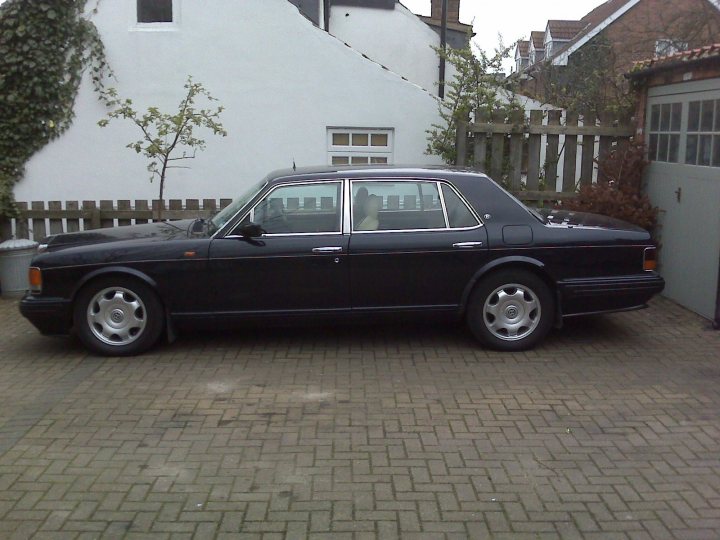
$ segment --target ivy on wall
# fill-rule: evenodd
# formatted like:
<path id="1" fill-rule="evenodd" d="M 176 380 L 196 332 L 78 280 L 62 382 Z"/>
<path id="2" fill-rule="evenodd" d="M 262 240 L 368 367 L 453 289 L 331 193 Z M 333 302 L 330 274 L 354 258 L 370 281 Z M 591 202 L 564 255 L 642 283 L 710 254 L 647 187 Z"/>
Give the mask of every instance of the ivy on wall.
<path id="1" fill-rule="evenodd" d="M 22 178 L 26 164 L 33 154 L 66 131 L 73 121 L 75 100 L 84 71 L 89 70 L 95 89 L 101 91 L 103 80 L 110 71 L 105 57 L 103 44 L 95 26 L 86 14 L 86 0 L 6 0 L 0 7 L 0 216 L 13 216 L 16 212 L 13 195 L 14 185 Z M 97 3 L 88 15 L 97 12 Z"/>

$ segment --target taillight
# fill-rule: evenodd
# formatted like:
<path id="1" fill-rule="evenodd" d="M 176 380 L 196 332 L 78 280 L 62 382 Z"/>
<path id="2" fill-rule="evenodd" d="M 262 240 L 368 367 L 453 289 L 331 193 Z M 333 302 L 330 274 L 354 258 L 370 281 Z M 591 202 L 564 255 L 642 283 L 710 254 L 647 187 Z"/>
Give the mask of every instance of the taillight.
<path id="1" fill-rule="evenodd" d="M 33 293 L 41 293 L 42 289 L 42 274 L 40 268 L 34 267 L 30 267 L 28 274 L 28 279 L 30 291 Z"/>
<path id="2" fill-rule="evenodd" d="M 656 270 L 657 266 L 657 249 L 654 247 L 645 248 L 643 258 L 643 269 L 646 271 L 652 271 Z"/>

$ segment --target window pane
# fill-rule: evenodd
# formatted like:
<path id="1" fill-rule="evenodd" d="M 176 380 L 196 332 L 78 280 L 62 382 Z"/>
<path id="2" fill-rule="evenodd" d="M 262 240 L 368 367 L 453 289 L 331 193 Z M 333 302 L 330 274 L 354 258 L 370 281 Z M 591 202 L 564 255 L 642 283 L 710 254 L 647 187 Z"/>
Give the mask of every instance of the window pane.
<path id="1" fill-rule="evenodd" d="M 714 131 L 720 133 L 720 100 L 716 100 L 715 103 L 715 122 Z"/>
<path id="2" fill-rule="evenodd" d="M 361 133 L 353 133 L 352 138 L 352 146 L 369 146 L 369 136 L 366 132 L 365 134 Z"/>
<path id="3" fill-rule="evenodd" d="M 710 135 L 700 135 L 700 141 L 698 151 L 698 165 L 709 166 L 711 162 L 712 136 Z"/>
<path id="4" fill-rule="evenodd" d="M 668 162 L 674 163 L 678 162 L 679 151 L 680 139 L 680 135 L 674 134 L 676 135 L 670 135 L 669 139 Z"/>
<path id="5" fill-rule="evenodd" d="M 651 109 L 651 124 L 650 131 L 659 131 L 660 115 L 660 105 L 653 105 Z"/>
<path id="6" fill-rule="evenodd" d="M 172 0 L 137 0 L 137 19 L 138 23 L 146 23 L 169 22 L 173 22 L 172 4 Z"/>
<path id="7" fill-rule="evenodd" d="M 661 114 L 660 131 L 664 132 L 669 131 L 670 127 L 671 104 L 663 104 L 661 110 Z"/>
<path id="8" fill-rule="evenodd" d="M 365 165 L 369 163 L 369 158 L 366 156 L 353 156 L 351 159 L 351 163 L 354 164 L 365 164 Z"/>
<path id="9" fill-rule="evenodd" d="M 648 154 L 648 158 L 650 161 L 654 161 L 657 159 L 657 155 L 658 135 L 656 134 L 651 134 L 649 138 Z"/>
<path id="10" fill-rule="evenodd" d="M 340 209 L 338 205 L 340 199 L 341 183 L 320 183 L 297 186 L 283 186 L 272 191 L 266 198 L 256 205 L 254 212 L 254 221 L 270 234 L 336 232 L 340 232 Z"/>
<path id="11" fill-rule="evenodd" d="M 681 119 L 682 103 L 673 103 L 671 111 L 671 131 L 675 132 L 679 132 L 681 129 Z"/>
<path id="12" fill-rule="evenodd" d="M 370 163 L 375 164 L 387 164 L 388 162 L 388 158 L 386 157 L 371 157 Z"/>
<path id="13" fill-rule="evenodd" d="M 710 100 L 702 101 L 701 127 L 701 131 L 705 131 L 707 132 L 712 131 L 713 127 L 714 107 L 714 101 Z"/>
<path id="14" fill-rule="evenodd" d="M 658 149 L 657 160 L 665 162 L 668 160 L 668 142 L 669 136 L 666 134 L 661 134 L 659 138 L 659 144 Z"/>
<path id="15" fill-rule="evenodd" d="M 350 133 L 332 133 L 332 146 L 350 146 Z"/>
<path id="16" fill-rule="evenodd" d="M 695 132 L 699 130 L 700 108 L 700 101 L 689 102 L 688 127 L 688 131 Z"/>
<path id="17" fill-rule="evenodd" d="M 697 160 L 698 135 L 688 135 L 686 143 L 686 155 L 685 164 L 696 164 Z"/>
<path id="18" fill-rule="evenodd" d="M 716 167 L 720 167 L 720 135 L 714 135 L 713 138 L 713 153 L 712 166 Z"/>
<path id="19" fill-rule="evenodd" d="M 388 147 L 388 134 L 372 134 L 371 139 L 371 145 L 375 146 Z"/>
<path id="20" fill-rule="evenodd" d="M 358 231 L 387 230 L 415 230 L 445 228 L 445 221 L 442 209 L 438 203 L 439 196 L 435 182 L 415 181 L 381 182 L 363 181 L 353 183 L 353 228 Z"/>
<path id="21" fill-rule="evenodd" d="M 345 156 L 333 156 L 332 159 L 332 164 L 335 165 L 345 165 L 349 164 L 349 157 Z"/>
<path id="22" fill-rule="evenodd" d="M 447 211 L 449 223 L 451 228 L 473 227 L 479 224 L 477 220 L 466 205 L 453 189 L 446 185 L 442 185 L 443 195 Z"/>

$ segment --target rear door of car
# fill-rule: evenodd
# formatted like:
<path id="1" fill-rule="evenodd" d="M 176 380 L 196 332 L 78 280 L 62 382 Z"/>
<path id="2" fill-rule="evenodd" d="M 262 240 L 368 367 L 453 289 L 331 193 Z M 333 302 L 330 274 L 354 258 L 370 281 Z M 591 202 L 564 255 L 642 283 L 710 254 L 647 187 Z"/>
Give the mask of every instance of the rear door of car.
<path id="1" fill-rule="evenodd" d="M 465 287 L 487 258 L 487 237 L 485 229 L 478 217 L 455 188 L 448 183 L 436 180 L 404 178 L 394 179 L 352 179 L 349 196 L 353 201 L 351 218 L 352 232 L 349 249 L 350 257 L 350 284 L 353 311 L 454 310 L 459 306 Z"/>
<path id="2" fill-rule="evenodd" d="M 343 180 L 283 184 L 273 187 L 253 208 L 247 216 L 228 234 L 213 241 L 210 248 L 210 272 L 215 288 L 215 311 L 229 315 L 322 313 L 350 309 L 349 276 L 347 261 L 349 236 L 343 234 Z M 243 238 L 238 229 L 251 223 L 257 224 L 267 232 L 256 238 Z"/>

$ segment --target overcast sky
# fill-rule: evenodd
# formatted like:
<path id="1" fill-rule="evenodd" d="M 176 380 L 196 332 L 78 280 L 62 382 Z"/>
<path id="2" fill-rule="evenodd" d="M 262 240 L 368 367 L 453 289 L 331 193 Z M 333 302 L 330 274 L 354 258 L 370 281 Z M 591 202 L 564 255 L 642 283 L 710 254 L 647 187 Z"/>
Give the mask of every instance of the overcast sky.
<path id="1" fill-rule="evenodd" d="M 563 19 L 576 20 L 604 2 L 604 0 L 514 0 L 510 1 L 490 0 L 462 0 L 460 18 L 463 23 L 473 23 L 476 36 L 475 41 L 484 51 L 492 52 L 497 46 L 499 33 L 507 46 L 522 38 L 527 39 L 531 30 L 544 30 L 548 19 Z M 404 5 L 414 12 L 421 15 L 430 15 L 431 0 L 400 0 Z M 513 65 L 511 60 L 507 66 Z"/>

